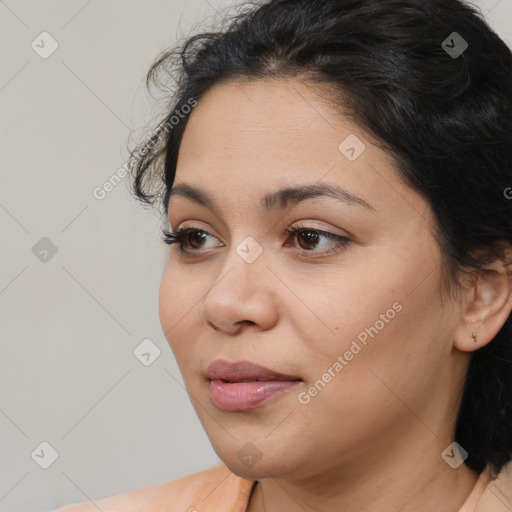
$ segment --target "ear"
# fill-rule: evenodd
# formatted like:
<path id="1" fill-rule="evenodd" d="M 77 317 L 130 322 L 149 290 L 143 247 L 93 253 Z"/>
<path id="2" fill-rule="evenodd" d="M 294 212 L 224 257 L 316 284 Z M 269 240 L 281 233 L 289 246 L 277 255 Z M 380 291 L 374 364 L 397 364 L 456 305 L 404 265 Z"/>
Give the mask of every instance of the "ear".
<path id="1" fill-rule="evenodd" d="M 454 345 L 461 351 L 474 351 L 491 342 L 509 317 L 512 309 L 512 274 L 511 270 L 512 250 L 509 244 L 505 243 L 498 246 L 502 248 L 500 256 L 484 266 L 481 270 L 476 271 L 470 281 L 470 285 L 465 291 L 461 321 L 455 331 Z M 476 342 L 472 334 L 476 333 Z"/>

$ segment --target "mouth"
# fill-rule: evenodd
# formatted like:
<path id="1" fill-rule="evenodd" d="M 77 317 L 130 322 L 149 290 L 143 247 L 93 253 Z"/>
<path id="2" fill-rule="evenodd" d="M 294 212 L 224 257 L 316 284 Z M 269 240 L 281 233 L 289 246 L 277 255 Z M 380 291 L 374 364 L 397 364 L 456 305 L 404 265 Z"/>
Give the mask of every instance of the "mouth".
<path id="1" fill-rule="evenodd" d="M 210 380 L 220 380 L 233 383 L 240 382 L 284 381 L 290 381 L 303 380 L 298 376 L 284 373 L 247 361 L 242 361 L 230 362 L 222 359 L 218 359 L 209 365 L 205 373 L 206 378 Z"/>
<path id="2" fill-rule="evenodd" d="M 208 380 L 208 388 L 211 400 L 219 409 L 230 412 L 249 410 L 259 406 L 275 397 L 280 396 L 303 381 L 300 377 L 283 373 L 246 361 L 230 362 L 218 359 L 209 366 L 205 374 Z"/>
<path id="3" fill-rule="evenodd" d="M 268 382 L 273 381 L 271 382 L 284 381 L 293 381 L 288 379 L 280 379 L 274 378 L 272 379 L 241 379 L 237 380 L 217 379 L 209 379 L 212 380 L 220 380 L 225 383 L 240 383 L 259 382 Z M 296 380 L 301 380 L 299 379 L 293 379 L 294 382 Z"/>

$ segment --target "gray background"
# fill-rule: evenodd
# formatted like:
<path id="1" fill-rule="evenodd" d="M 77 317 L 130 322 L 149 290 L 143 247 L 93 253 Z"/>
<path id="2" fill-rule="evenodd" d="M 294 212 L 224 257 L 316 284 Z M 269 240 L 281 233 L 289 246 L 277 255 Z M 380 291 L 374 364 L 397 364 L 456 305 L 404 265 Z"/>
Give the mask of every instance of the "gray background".
<path id="1" fill-rule="evenodd" d="M 0 255 L 0 511 L 46 511 L 66 503 L 98 498 L 167 481 L 220 463 L 193 411 L 175 361 L 160 328 L 157 302 L 158 288 L 167 249 L 159 240 L 160 221 L 156 212 L 142 209 L 130 196 L 125 179 L 100 201 L 92 193 L 125 164 L 130 131 L 146 126 L 157 114 L 142 84 L 147 70 L 159 52 L 188 34 L 208 29 L 223 16 L 217 10 L 234 2 L 214 0 L 0 0 L 0 35 L 3 52 L 0 61 L 0 146 L 2 182 L 0 193 L 1 250 Z M 512 0 L 475 1 L 502 38 L 512 43 Z M 148 367 L 135 357 L 134 349 L 147 338 L 162 352 Z M 41 53 L 51 48 L 49 38 L 42 44 L 38 35 L 45 31 L 59 44 L 57 50 L 44 60 L 30 45 L 35 39 Z M 51 452 L 40 443 L 46 441 L 58 452 L 58 457 L 46 470 L 39 466 L 51 460 Z M 49 243 L 41 238 L 48 238 L 58 251 L 43 253 Z"/>

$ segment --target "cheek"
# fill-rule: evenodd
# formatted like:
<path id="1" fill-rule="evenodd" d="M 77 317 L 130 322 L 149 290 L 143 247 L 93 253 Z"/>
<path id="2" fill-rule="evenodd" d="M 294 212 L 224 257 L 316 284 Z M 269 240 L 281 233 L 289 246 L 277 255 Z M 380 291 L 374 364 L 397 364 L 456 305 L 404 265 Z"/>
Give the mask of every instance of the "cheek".
<path id="1" fill-rule="evenodd" d="M 158 301 L 160 322 L 165 336 L 168 340 L 168 335 L 177 319 L 176 307 L 179 303 L 176 298 L 180 293 L 180 289 L 169 270 L 169 263 L 168 263 L 163 273 L 160 285 Z"/>
<path id="2" fill-rule="evenodd" d="M 188 367 L 186 359 L 193 353 L 195 342 L 193 323 L 197 326 L 197 318 L 202 290 L 195 290 L 191 284 L 195 281 L 189 278 L 185 279 L 184 273 L 177 271 L 172 262 L 168 262 L 163 274 L 159 291 L 159 316 L 162 330 L 167 340 L 181 370 L 186 372 Z"/>
<path id="3" fill-rule="evenodd" d="M 441 377 L 443 362 L 447 357 L 446 349 L 449 345 L 446 332 L 450 330 L 436 300 L 437 294 L 423 292 L 414 297 L 410 296 L 393 302 L 396 308 L 386 309 L 397 295 L 380 302 L 381 307 L 371 308 L 372 314 L 366 318 L 365 324 L 352 323 L 352 332 L 342 339 L 344 364 L 344 369 L 339 373 L 342 377 L 333 388 L 336 398 L 342 398 L 355 406 L 355 415 L 360 414 L 362 419 L 368 418 L 386 417 L 405 410 L 404 404 L 415 404 L 419 406 L 429 395 L 429 390 L 433 390 Z"/>
<path id="4" fill-rule="evenodd" d="M 364 449 L 380 436 L 388 441 L 401 426 L 416 420 L 409 407 L 421 409 L 430 395 L 429 390 L 435 388 L 438 363 L 441 358 L 439 347 L 432 349 L 429 345 L 429 332 L 417 332 L 428 324 L 418 322 L 419 313 L 406 303 L 383 328 L 371 329 L 379 318 L 375 313 L 384 313 L 389 301 L 385 300 L 378 305 L 373 304 L 365 326 L 359 317 L 355 321 L 346 311 L 342 316 L 347 325 L 342 328 L 343 336 L 333 345 L 331 337 L 323 336 L 324 343 L 311 348 L 312 367 L 308 370 L 307 395 L 302 395 L 297 416 L 304 425 L 321 424 L 324 436 L 319 447 L 313 428 L 306 435 L 307 441 L 320 452 L 327 446 L 336 447 L 340 458 Z M 361 342 L 358 333 L 365 333 L 365 343 Z"/>
<path id="5" fill-rule="evenodd" d="M 365 394 L 370 409 L 387 393 L 392 400 L 392 393 L 385 389 L 388 382 L 394 392 L 411 396 L 425 392 L 415 385 L 422 382 L 427 386 L 435 377 L 439 363 L 445 355 L 446 334 L 449 330 L 449 319 L 443 316 L 439 286 L 439 268 L 419 285 L 426 268 L 430 269 L 435 262 L 428 264 L 419 257 L 410 259 L 406 265 L 395 257 L 383 258 L 383 253 L 376 250 L 374 263 L 369 259 L 351 267 L 353 271 L 348 273 L 347 266 L 341 266 L 329 275 L 329 279 L 317 272 L 315 276 L 287 277 L 297 295 L 304 298 L 305 305 L 298 306 L 292 316 L 302 347 L 303 359 L 308 361 L 305 374 L 310 385 L 318 381 L 330 381 L 326 386 L 336 389 L 337 396 L 346 394 L 348 400 Z"/>
<path id="6" fill-rule="evenodd" d="M 361 351 L 380 340 L 389 336 L 393 325 L 400 323 L 400 317 L 404 312 L 397 280 L 390 282 L 390 276 L 383 271 L 361 271 L 353 267 L 349 270 L 346 265 L 341 265 L 337 268 L 332 267 L 324 274 L 318 270 L 312 275 L 303 274 L 299 276 L 290 274 L 281 277 L 295 293 L 294 297 L 287 300 L 285 309 L 294 323 L 293 331 L 297 334 L 296 342 L 303 344 L 303 350 L 307 351 L 315 363 L 309 367 L 315 370 L 309 374 L 317 378 L 318 371 L 336 361 L 337 356 L 342 356 L 353 347 L 354 352 Z M 347 354 L 348 358 L 356 358 L 351 354 Z M 360 347 L 354 346 L 355 341 Z"/>

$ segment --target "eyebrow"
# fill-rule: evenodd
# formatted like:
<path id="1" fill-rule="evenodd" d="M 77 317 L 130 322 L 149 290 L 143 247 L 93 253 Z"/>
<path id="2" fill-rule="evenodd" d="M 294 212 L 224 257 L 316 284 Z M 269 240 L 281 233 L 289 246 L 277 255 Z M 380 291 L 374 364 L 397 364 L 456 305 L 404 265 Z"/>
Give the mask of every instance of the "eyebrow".
<path id="1" fill-rule="evenodd" d="M 297 204 L 302 201 L 313 198 L 325 196 L 330 197 L 349 204 L 359 205 L 373 212 L 377 211 L 367 202 L 363 199 L 352 194 L 342 187 L 324 183 L 319 184 L 303 185 L 283 188 L 275 192 L 269 193 L 263 196 L 260 201 L 261 207 L 268 212 L 286 208 Z M 171 188 L 169 192 L 169 200 L 174 196 L 180 196 L 188 199 L 213 211 L 217 210 L 218 206 L 214 199 L 201 189 L 187 184 L 178 184 Z"/>

